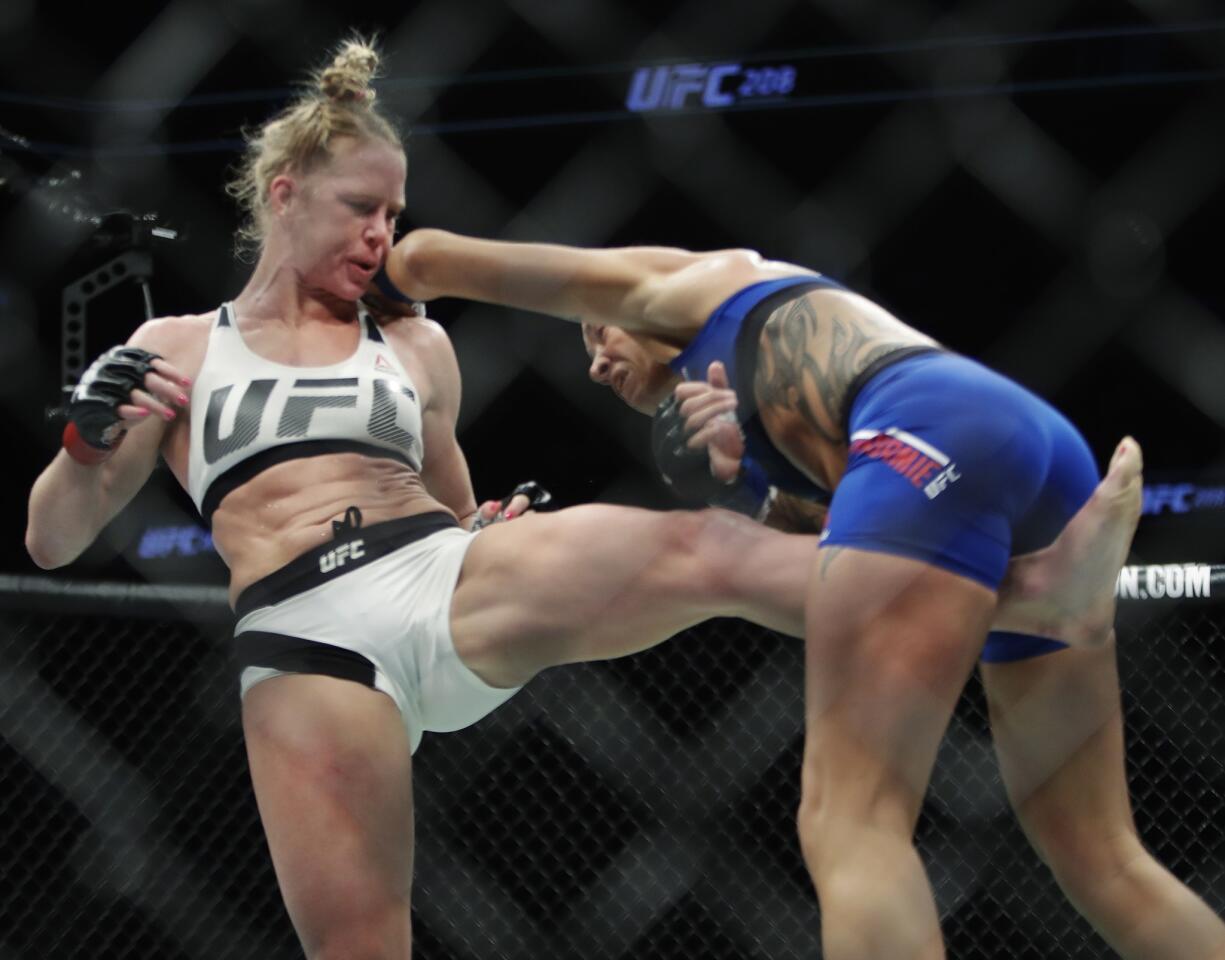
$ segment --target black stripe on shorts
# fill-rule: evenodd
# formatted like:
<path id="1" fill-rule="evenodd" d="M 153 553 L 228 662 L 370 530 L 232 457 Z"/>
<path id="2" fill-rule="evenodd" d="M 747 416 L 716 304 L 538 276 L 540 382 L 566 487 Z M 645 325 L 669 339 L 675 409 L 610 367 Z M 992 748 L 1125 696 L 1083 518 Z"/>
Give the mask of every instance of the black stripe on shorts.
<path id="1" fill-rule="evenodd" d="M 357 682 L 371 688 L 375 688 L 375 667 L 369 659 L 354 651 L 324 643 L 265 631 L 247 631 L 235 636 L 235 655 L 240 671 L 249 666 L 270 668 L 292 673 L 318 674 Z"/>

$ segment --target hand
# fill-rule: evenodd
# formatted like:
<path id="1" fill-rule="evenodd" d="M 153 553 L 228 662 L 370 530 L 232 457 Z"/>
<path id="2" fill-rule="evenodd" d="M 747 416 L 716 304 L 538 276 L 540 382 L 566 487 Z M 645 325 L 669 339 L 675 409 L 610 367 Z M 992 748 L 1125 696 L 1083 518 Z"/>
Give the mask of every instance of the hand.
<path id="1" fill-rule="evenodd" d="M 142 387 L 133 389 L 128 396 L 129 402 L 120 404 L 116 411 L 125 427 L 133 425 L 152 413 L 168 421 L 176 418 L 176 409 L 187 408 L 189 401 L 188 389 L 191 385 L 191 380 L 180 372 L 174 365 L 159 357 L 155 357 L 150 361 L 151 370 L 145 375 Z"/>
<path id="2" fill-rule="evenodd" d="M 135 347 L 119 346 L 110 349 L 97 358 L 74 389 L 68 407 L 68 418 L 76 424 L 83 440 L 96 446 L 104 446 L 105 435 L 119 427 L 121 433 L 151 414 L 173 421 L 176 407 L 186 407 L 189 398 L 185 390 L 191 381 L 173 365 L 159 356 Z"/>
<path id="3" fill-rule="evenodd" d="M 172 365 L 157 355 L 136 347 L 118 346 L 107 351 L 93 362 L 73 391 L 67 410 L 69 422 L 64 431 L 63 444 L 69 455 L 83 464 L 92 465 L 108 458 L 118 446 L 128 429 L 153 413 L 167 421 L 175 419 L 175 407 L 186 407 L 189 399 L 185 389 L 191 381 Z"/>
<path id="4" fill-rule="evenodd" d="M 477 511 L 477 515 L 472 526 L 474 531 L 494 523 L 507 521 L 528 513 L 534 512 L 532 508 L 545 505 L 551 501 L 551 494 L 532 480 L 518 485 L 514 490 L 500 501 L 487 501 L 481 504 Z"/>
<path id="5" fill-rule="evenodd" d="M 745 440 L 736 417 L 737 401 L 735 392 L 730 388 L 725 368 L 720 361 L 710 363 L 707 373 L 707 381 L 687 381 L 676 386 L 675 395 L 679 403 L 679 411 L 685 422 L 688 449 L 699 450 L 705 447 L 709 455 L 711 474 L 721 482 L 730 483 L 738 477 L 745 450 Z"/>

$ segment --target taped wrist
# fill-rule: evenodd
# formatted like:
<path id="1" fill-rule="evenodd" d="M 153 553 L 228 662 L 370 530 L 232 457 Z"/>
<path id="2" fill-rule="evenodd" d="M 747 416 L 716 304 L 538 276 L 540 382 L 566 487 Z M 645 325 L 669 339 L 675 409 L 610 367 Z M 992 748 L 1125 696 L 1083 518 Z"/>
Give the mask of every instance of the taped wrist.
<path id="1" fill-rule="evenodd" d="M 117 407 L 130 401 L 132 390 L 144 387 L 145 376 L 153 369 L 152 361 L 160 356 L 135 347 L 117 346 L 105 352 L 90 366 L 74 389 L 67 409 L 68 421 L 62 439 L 64 449 L 78 462 L 91 465 L 102 462 L 114 453 L 126 433 L 121 422 Z"/>
<path id="2" fill-rule="evenodd" d="M 656 465 L 664 481 L 683 498 L 734 511 L 759 520 L 763 519 L 776 493 L 763 468 L 748 456 L 742 457 L 738 476 L 727 484 L 711 474 L 708 449 L 689 449 L 683 419 L 679 412 L 679 405 L 673 393 L 661 403 L 654 417 L 652 428 L 652 445 Z"/>

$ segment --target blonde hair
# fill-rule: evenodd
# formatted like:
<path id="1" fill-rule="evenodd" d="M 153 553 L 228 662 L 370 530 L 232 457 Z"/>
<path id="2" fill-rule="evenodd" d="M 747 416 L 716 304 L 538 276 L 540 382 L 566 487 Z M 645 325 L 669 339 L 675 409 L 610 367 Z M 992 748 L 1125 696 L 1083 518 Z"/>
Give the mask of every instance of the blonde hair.
<path id="1" fill-rule="evenodd" d="M 372 41 L 355 35 L 341 43 L 329 64 L 313 72 L 306 90 L 284 110 L 258 128 L 245 134 L 247 148 L 233 178 L 226 185 L 226 192 L 237 201 L 246 218 L 235 236 L 235 251 L 242 260 L 259 251 L 265 236 L 269 184 L 275 177 L 287 171 L 307 173 L 331 158 L 331 146 L 337 138 L 349 137 L 360 140 L 382 140 L 403 151 L 402 136 L 390 118 L 375 106 L 375 92 L 372 86 L 380 62 Z"/>

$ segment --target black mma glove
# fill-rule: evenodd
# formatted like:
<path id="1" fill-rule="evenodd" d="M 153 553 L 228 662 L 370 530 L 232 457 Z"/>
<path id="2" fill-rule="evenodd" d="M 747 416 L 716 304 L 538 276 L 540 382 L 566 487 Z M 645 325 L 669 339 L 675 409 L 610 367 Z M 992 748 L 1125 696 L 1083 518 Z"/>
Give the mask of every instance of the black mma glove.
<path id="1" fill-rule="evenodd" d="M 660 405 L 654 416 L 652 427 L 652 446 L 656 464 L 664 481 L 683 497 L 737 512 L 759 521 L 764 519 L 776 494 L 763 468 L 747 455 L 742 457 L 738 476 L 729 483 L 722 482 L 711 473 L 709 451 L 688 448 L 684 421 L 674 394 L 670 394 Z"/>
<path id="2" fill-rule="evenodd" d="M 83 464 L 92 465 L 108 459 L 118 447 L 126 432 L 121 423 L 118 407 L 129 402 L 133 389 L 143 388 L 146 375 L 153 369 L 152 361 L 160 356 L 136 347 L 116 346 L 99 356 L 85 373 L 73 391 L 67 410 L 68 420 L 62 439 L 63 446 L 72 458 Z"/>
<path id="3" fill-rule="evenodd" d="M 473 533 L 497 521 L 504 511 L 516 496 L 523 495 L 527 496 L 529 501 L 524 512 L 546 505 L 552 500 L 551 493 L 534 481 L 527 481 L 517 485 L 512 491 L 501 500 L 498 513 L 491 519 L 485 521 L 478 514 L 471 527 Z"/>

